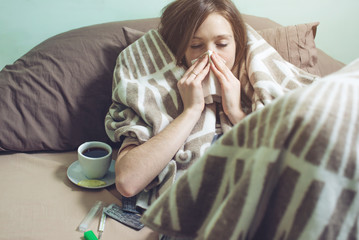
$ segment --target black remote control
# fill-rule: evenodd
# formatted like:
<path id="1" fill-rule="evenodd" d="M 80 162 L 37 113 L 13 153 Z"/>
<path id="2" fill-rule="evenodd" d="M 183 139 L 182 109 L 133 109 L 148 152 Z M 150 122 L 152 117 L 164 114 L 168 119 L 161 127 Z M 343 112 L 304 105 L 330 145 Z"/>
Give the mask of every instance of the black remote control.
<path id="1" fill-rule="evenodd" d="M 104 213 L 110 217 L 136 230 L 141 230 L 144 226 L 145 225 L 140 222 L 141 215 L 129 212 L 125 212 L 119 205 L 115 204 L 112 204 L 105 208 Z"/>
<path id="2" fill-rule="evenodd" d="M 137 197 L 135 196 L 133 197 L 128 198 L 126 197 L 122 197 L 121 201 L 122 203 L 122 210 L 126 212 L 132 212 L 130 213 L 140 214 L 140 213 L 136 208 L 136 203 Z"/>

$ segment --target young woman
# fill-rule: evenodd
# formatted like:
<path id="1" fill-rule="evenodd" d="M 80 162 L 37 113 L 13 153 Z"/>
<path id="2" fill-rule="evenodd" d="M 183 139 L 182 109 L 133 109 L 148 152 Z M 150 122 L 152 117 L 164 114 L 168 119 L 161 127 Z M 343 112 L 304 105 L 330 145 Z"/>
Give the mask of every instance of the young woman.
<path id="1" fill-rule="evenodd" d="M 224 112 L 233 125 L 242 120 L 245 115 L 241 107 L 241 90 L 240 83 L 236 76 L 238 76 L 238 64 L 245 54 L 246 34 L 245 26 L 238 10 L 230 0 L 176 0 L 167 7 L 163 13 L 159 32 L 168 46 L 174 54 L 177 60 L 177 64 L 186 68 L 187 70 L 177 85 L 183 104 L 183 112 L 158 134 L 146 142 L 140 145 L 126 143 L 121 149 L 116 162 L 116 187 L 123 196 L 130 197 L 139 193 L 162 171 L 186 140 L 198 121 L 205 106 L 202 86 L 202 82 L 211 70 L 218 79 L 221 87 L 221 102 Z M 210 56 L 206 55 L 200 56 L 209 49 L 214 53 Z M 190 62 L 200 57 L 194 64 Z"/>

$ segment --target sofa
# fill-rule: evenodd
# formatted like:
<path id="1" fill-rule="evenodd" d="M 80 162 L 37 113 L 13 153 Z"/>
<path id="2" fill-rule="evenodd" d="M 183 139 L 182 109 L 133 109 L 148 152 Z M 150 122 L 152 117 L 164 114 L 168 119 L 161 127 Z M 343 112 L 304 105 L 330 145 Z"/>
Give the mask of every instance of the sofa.
<path id="1" fill-rule="evenodd" d="M 68 178 L 68 169 L 77 159 L 77 147 L 85 141 L 101 141 L 109 143 L 114 149 L 113 160 L 121 143 L 112 143 L 106 134 L 104 126 L 104 118 L 111 103 L 112 76 L 118 54 L 135 40 L 136 32 L 145 32 L 158 26 L 159 18 L 104 23 L 76 29 L 56 35 L 42 42 L 12 64 L 5 66 L 0 73 L 0 187 L 2 191 L 0 198 L 0 239 L 82 239 L 83 233 L 76 229 L 96 201 L 102 201 L 107 205 L 113 203 L 121 205 L 121 197 L 113 184 L 103 188 L 89 189 L 77 185 Z M 325 76 L 342 68 L 344 64 L 331 57 L 315 46 L 315 36 L 320 33 L 320 23 L 299 24 L 295 26 L 283 26 L 267 18 L 243 14 L 244 20 L 255 29 L 289 62 L 311 73 L 321 76 Z M 139 231 L 127 227 L 108 217 L 102 239 L 158 239 L 158 234 L 146 227 Z M 99 218 L 98 215 L 88 228 L 97 233 Z"/>

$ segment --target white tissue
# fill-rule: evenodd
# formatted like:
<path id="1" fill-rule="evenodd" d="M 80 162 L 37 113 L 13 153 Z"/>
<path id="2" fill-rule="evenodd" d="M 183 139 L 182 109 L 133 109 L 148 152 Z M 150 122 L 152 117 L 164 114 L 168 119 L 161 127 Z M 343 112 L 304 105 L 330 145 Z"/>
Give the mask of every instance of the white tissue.
<path id="1" fill-rule="evenodd" d="M 211 69 L 210 71 L 203 81 L 202 83 L 202 87 L 205 101 L 206 104 L 210 104 L 214 102 L 221 102 L 221 87 L 219 81 Z M 205 54 L 209 56 L 209 60 L 212 65 L 212 63 L 211 56 L 213 52 L 209 49 L 208 51 L 202 54 L 199 58 L 192 60 L 192 64 L 196 62 L 201 56 L 205 55 Z"/>

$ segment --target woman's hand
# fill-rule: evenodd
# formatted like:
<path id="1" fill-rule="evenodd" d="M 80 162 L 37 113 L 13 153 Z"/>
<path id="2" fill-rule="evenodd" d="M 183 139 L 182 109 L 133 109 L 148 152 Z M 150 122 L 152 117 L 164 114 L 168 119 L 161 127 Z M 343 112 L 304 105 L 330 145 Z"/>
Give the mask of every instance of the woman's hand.
<path id="1" fill-rule="evenodd" d="M 214 52 L 211 56 L 212 61 L 211 68 L 214 73 L 218 79 L 221 86 L 222 92 L 222 101 L 223 109 L 225 113 L 228 117 L 232 124 L 235 124 L 245 117 L 245 115 L 241 108 L 241 88 L 240 81 L 235 77 L 230 69 L 226 65 L 224 61 L 218 54 Z"/>
<path id="2" fill-rule="evenodd" d="M 204 98 L 202 86 L 202 82 L 206 76 L 209 72 L 210 68 L 209 60 L 207 55 L 205 55 L 202 57 L 187 70 L 183 77 L 179 80 L 177 84 L 183 103 L 184 107 L 184 111 L 191 110 L 197 113 L 201 114 L 204 108 Z"/>
<path id="3" fill-rule="evenodd" d="M 144 143 L 138 146 L 130 145 L 122 149 L 116 161 L 115 167 L 116 171 L 116 186 L 118 190 L 123 196 L 130 197 L 135 195 L 142 191 L 166 166 L 183 144 L 191 133 L 202 113 L 204 106 L 204 99 L 202 87 L 202 82 L 209 71 L 210 67 L 208 55 L 192 65 L 177 84 L 184 104 L 184 111 L 169 124 L 164 129 Z M 152 152 L 149 156 L 148 152 Z"/>

